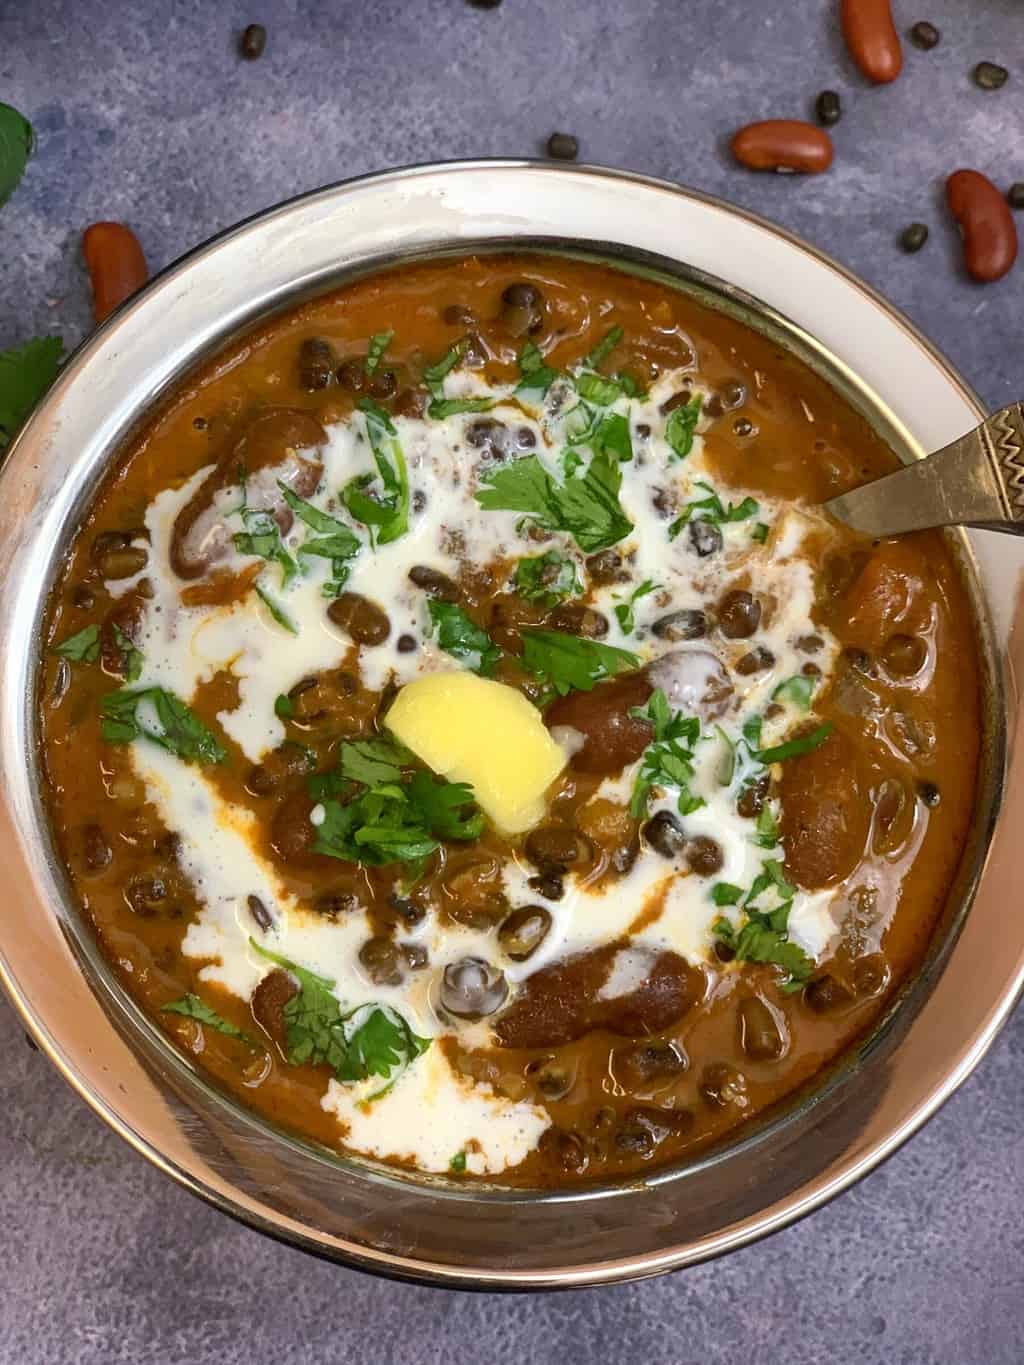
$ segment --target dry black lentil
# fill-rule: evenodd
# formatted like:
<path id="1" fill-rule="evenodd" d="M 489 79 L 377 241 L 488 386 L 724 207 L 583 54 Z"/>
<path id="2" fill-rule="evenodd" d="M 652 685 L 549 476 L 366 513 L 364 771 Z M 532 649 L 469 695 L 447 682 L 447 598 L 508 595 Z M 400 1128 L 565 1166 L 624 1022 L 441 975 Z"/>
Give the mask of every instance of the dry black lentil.
<path id="1" fill-rule="evenodd" d="M 1007 69 L 995 63 L 987 61 L 982 61 L 975 66 L 972 73 L 974 81 L 980 88 L 990 91 L 1000 89 L 1007 81 L 1009 74 Z"/>
<path id="2" fill-rule="evenodd" d="M 1024 182 L 1015 182 L 1007 192 L 1007 199 L 1011 207 L 1015 209 L 1020 209 L 1024 208 Z"/>
<path id="3" fill-rule="evenodd" d="M 900 245 L 905 252 L 912 253 L 919 251 L 925 244 L 929 235 L 928 226 L 918 221 L 907 226 L 900 235 Z"/>
<path id="4" fill-rule="evenodd" d="M 914 45 L 923 50 L 931 50 L 939 43 L 941 35 L 939 29 L 933 24 L 927 21 L 919 21 L 910 28 L 909 35 Z"/>
<path id="5" fill-rule="evenodd" d="M 265 51 L 267 36 L 265 26 L 258 24 L 251 24 L 246 27 L 241 36 L 239 47 L 241 56 L 248 60 L 255 60 L 261 57 Z"/>
<path id="6" fill-rule="evenodd" d="M 570 134 L 555 132 L 550 135 L 547 144 L 547 153 L 550 158 L 571 161 L 577 159 L 579 148 L 578 140 Z"/>
<path id="7" fill-rule="evenodd" d="M 840 97 L 837 92 L 830 90 L 824 90 L 818 95 L 815 105 L 816 116 L 820 124 L 824 126 L 833 126 L 840 120 L 842 113 Z"/>
<path id="8" fill-rule="evenodd" d="M 486 10 L 497 9 L 500 5 L 502 0 L 467 0 L 471 7 Z"/>

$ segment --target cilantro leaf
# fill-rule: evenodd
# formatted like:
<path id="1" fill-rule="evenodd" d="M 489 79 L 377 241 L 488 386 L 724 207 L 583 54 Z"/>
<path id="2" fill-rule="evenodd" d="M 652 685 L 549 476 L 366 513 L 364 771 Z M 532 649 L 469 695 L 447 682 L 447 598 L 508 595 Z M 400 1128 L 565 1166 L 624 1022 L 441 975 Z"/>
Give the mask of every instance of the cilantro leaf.
<path id="1" fill-rule="evenodd" d="M 341 772 L 344 777 L 371 787 L 401 782 L 403 763 L 408 762 L 408 756 L 393 741 L 383 738 L 365 740 L 347 741 L 341 745 Z"/>
<path id="2" fill-rule="evenodd" d="M 20 181 L 34 147 L 34 134 L 31 124 L 12 106 L 0 102 L 0 206 L 8 199 Z"/>
<path id="3" fill-rule="evenodd" d="M 114 628 L 115 641 L 122 654 L 122 660 L 125 682 L 132 683 L 137 681 L 141 675 L 144 662 L 144 654 L 136 648 L 128 636 L 115 623 Z"/>
<path id="4" fill-rule="evenodd" d="M 449 1169 L 455 1173 L 464 1173 L 467 1167 L 467 1154 L 463 1149 L 452 1156 L 449 1163 Z"/>
<path id="5" fill-rule="evenodd" d="M 801 674 L 789 678 L 779 683 L 772 692 L 772 701 L 789 701 L 801 710 L 806 711 L 810 709 L 811 702 L 816 686 L 816 679 L 812 677 Z"/>
<path id="6" fill-rule="evenodd" d="M 324 596 L 333 598 L 339 594 L 348 578 L 350 570 L 348 562 L 361 550 L 361 541 L 348 526 L 297 495 L 283 482 L 278 481 L 278 485 L 287 504 L 302 522 L 318 534 L 314 537 L 306 539 L 298 550 L 299 556 L 316 556 L 330 559 L 333 577 L 323 587 Z"/>
<path id="7" fill-rule="evenodd" d="M 415 773 L 408 787 L 409 799 L 422 815 L 426 824 L 434 834 L 443 839 L 472 840 L 479 837 L 484 827 L 484 815 L 475 807 L 474 792 L 469 784 L 439 780 L 423 769 Z"/>
<path id="8" fill-rule="evenodd" d="M 633 632 L 635 628 L 635 615 L 634 608 L 637 601 L 657 590 L 657 586 L 653 581 L 648 579 L 636 588 L 624 602 L 614 605 L 614 611 L 622 631 L 627 635 Z"/>
<path id="9" fill-rule="evenodd" d="M 703 798 L 691 793 L 690 784 L 695 774 L 693 763 L 695 746 L 702 736 L 699 717 L 686 717 L 680 712 L 672 712 L 664 692 L 657 688 L 644 707 L 631 708 L 630 714 L 633 718 L 647 721 L 653 729 L 653 739 L 643 753 L 630 804 L 630 812 L 636 819 L 644 819 L 648 811 L 651 792 L 654 787 L 674 788 L 678 791 L 677 808 L 684 816 L 706 804 Z"/>
<path id="10" fill-rule="evenodd" d="M 770 528 L 766 523 L 761 522 L 757 522 L 751 532 L 751 537 L 755 542 L 762 543 L 766 543 Z"/>
<path id="11" fill-rule="evenodd" d="M 298 628 L 285 610 L 257 581 L 253 586 L 254 590 L 276 623 L 293 635 L 298 635 Z"/>
<path id="12" fill-rule="evenodd" d="M 427 411 L 430 418 L 436 420 L 442 420 L 450 416 L 463 413 L 473 413 L 490 411 L 496 404 L 497 399 L 482 397 L 469 398 L 436 399 L 431 402 Z"/>
<path id="13" fill-rule="evenodd" d="M 768 765 L 812 752 L 825 742 L 834 728 L 831 722 L 825 722 L 813 731 L 767 749 L 757 751 L 756 757 L 761 763 Z"/>
<path id="14" fill-rule="evenodd" d="M 99 656 L 99 626 L 92 623 L 53 647 L 52 652 L 71 662 L 94 663 Z"/>
<path id="15" fill-rule="evenodd" d="M 735 959 L 777 965 L 787 974 L 782 990 L 789 992 L 800 988 L 813 972 L 814 962 L 800 947 L 788 939 L 788 922 L 796 890 L 786 881 L 782 866 L 778 860 L 770 859 L 762 863 L 762 871 L 743 900 L 745 920 L 739 929 L 723 917 L 712 924 L 712 933 L 734 950 Z M 721 883 L 713 889 L 712 897 L 717 905 L 737 904 L 732 894 L 737 888 Z M 770 910 L 752 904 L 770 890 L 774 892 L 777 904 Z"/>
<path id="16" fill-rule="evenodd" d="M 430 1046 L 431 1040 L 416 1035 L 400 1013 L 387 1005 L 371 1004 L 344 1013 L 333 991 L 335 982 L 297 965 L 282 955 L 265 948 L 250 938 L 250 945 L 260 955 L 287 971 L 299 986 L 298 992 L 286 1003 L 283 1010 L 289 1061 L 293 1064 L 329 1065 L 340 1082 L 353 1083 L 377 1076 L 386 1079 L 410 1065 Z"/>
<path id="17" fill-rule="evenodd" d="M 518 357 L 521 379 L 515 390 L 516 394 L 537 391 L 540 396 L 544 396 L 553 383 L 560 377 L 560 372 L 546 365 L 539 347 L 533 341 L 528 341 L 523 348 Z"/>
<path id="18" fill-rule="evenodd" d="M 618 461 L 606 451 L 596 452 L 586 470 L 566 479 L 562 485 L 557 484 L 535 454 L 487 471 L 483 476 L 475 499 L 486 510 L 509 510 L 522 513 L 545 529 L 570 533 L 585 553 L 590 554 L 617 543 L 633 530 L 633 525 L 626 516 L 618 499 L 621 477 Z"/>
<path id="19" fill-rule="evenodd" d="M 572 596 L 582 594 L 583 586 L 578 577 L 575 560 L 550 549 L 541 556 L 522 559 L 518 562 L 513 577 L 513 583 L 517 594 L 544 607 L 552 607 Z"/>
<path id="20" fill-rule="evenodd" d="M 177 1014 L 194 1019 L 206 1026 L 212 1027 L 223 1034 L 245 1041 L 250 1042 L 249 1036 L 216 1012 L 197 995 L 190 992 L 181 998 L 160 1007 L 160 1012 Z"/>
<path id="21" fill-rule="evenodd" d="M 769 849 L 776 847 L 780 841 L 780 832 L 775 813 L 770 805 L 766 801 L 757 817 L 755 826 L 756 832 L 753 842 L 762 848 Z"/>
<path id="22" fill-rule="evenodd" d="M 715 525 L 732 524 L 746 520 L 758 513 L 759 505 L 753 498 L 748 496 L 738 503 L 725 505 L 708 483 L 698 479 L 698 486 L 706 490 L 709 496 L 690 502 L 669 528 L 669 539 L 675 539 L 684 527 L 691 521 L 702 520 Z"/>
<path id="23" fill-rule="evenodd" d="M 485 631 L 471 620 L 462 608 L 455 604 L 431 599 L 428 603 L 432 633 L 436 631 L 438 646 L 453 656 L 466 661 L 472 670 L 484 676 L 492 674 L 495 666 L 501 657 L 501 652 Z"/>
<path id="24" fill-rule="evenodd" d="M 442 359 L 424 370 L 423 377 L 435 401 L 439 402 L 445 400 L 444 380 L 451 371 L 458 367 L 465 353 L 467 345 L 467 338 L 462 338 L 451 347 Z"/>
<path id="25" fill-rule="evenodd" d="M 684 459 L 691 453 L 697 424 L 699 420 L 703 398 L 701 394 L 695 394 L 689 402 L 673 409 L 669 416 L 665 430 L 665 438 L 677 459 Z"/>
<path id="26" fill-rule="evenodd" d="M 621 341 L 624 334 L 623 328 L 618 325 L 612 327 L 586 356 L 583 362 L 584 367 L 595 372 Z"/>
<path id="27" fill-rule="evenodd" d="M 610 413 L 601 420 L 590 435 L 588 443 L 595 453 L 610 453 L 621 462 L 629 461 L 634 457 L 629 424 L 626 416 L 616 413 Z"/>
<path id="28" fill-rule="evenodd" d="M 295 713 L 295 707 L 291 698 L 285 694 L 280 694 L 275 698 L 274 707 L 275 714 L 281 719 L 286 720 L 291 719 Z"/>
<path id="29" fill-rule="evenodd" d="M 623 391 L 618 382 L 593 373 L 584 372 L 575 376 L 575 385 L 578 393 L 582 399 L 599 407 L 608 407 L 615 403 L 622 395 Z"/>
<path id="30" fill-rule="evenodd" d="M 712 889 L 711 895 L 714 905 L 722 907 L 737 904 L 743 896 L 743 888 L 730 883 L 722 882 L 716 884 Z"/>
<path id="31" fill-rule="evenodd" d="M 251 508 L 244 504 L 235 511 L 241 517 L 245 530 L 233 535 L 234 548 L 241 554 L 254 556 L 280 564 L 282 571 L 282 586 L 286 586 L 299 570 L 296 562 L 284 546 L 279 525 L 269 509 Z"/>
<path id="32" fill-rule="evenodd" d="M 372 376 L 377 369 L 383 356 L 394 336 L 394 330 L 388 330 L 374 334 L 371 338 L 364 367 L 367 375 Z"/>
<path id="33" fill-rule="evenodd" d="M 120 690 L 106 695 L 101 702 L 101 732 L 105 741 L 112 743 L 128 743 L 140 738 L 147 739 L 187 762 L 195 762 L 203 765 L 221 763 L 226 757 L 226 751 L 215 736 L 187 705 L 172 693 L 160 687 L 146 687 L 130 690 Z"/>
<path id="34" fill-rule="evenodd" d="M 4 449 L 22 423 L 43 396 L 56 377 L 63 352 L 63 342 L 59 337 L 46 336 L 32 339 L 20 347 L 0 352 L 0 452 Z"/>
<path id="35" fill-rule="evenodd" d="M 522 666 L 543 681 L 554 694 L 564 695 L 571 690 L 590 691 L 600 681 L 639 667 L 640 661 L 636 655 L 622 649 L 554 630 L 531 628 L 521 631 L 523 646 Z"/>
<path id="36" fill-rule="evenodd" d="M 388 544 L 398 539 L 408 530 L 409 490 L 405 458 L 393 423 L 388 413 L 371 399 L 363 398 L 356 404 L 364 416 L 367 434 L 377 469 L 381 491 L 372 496 L 367 491 L 375 482 L 373 474 L 364 474 L 350 481 L 342 492 L 342 498 L 351 515 L 369 528 L 373 544 Z"/>

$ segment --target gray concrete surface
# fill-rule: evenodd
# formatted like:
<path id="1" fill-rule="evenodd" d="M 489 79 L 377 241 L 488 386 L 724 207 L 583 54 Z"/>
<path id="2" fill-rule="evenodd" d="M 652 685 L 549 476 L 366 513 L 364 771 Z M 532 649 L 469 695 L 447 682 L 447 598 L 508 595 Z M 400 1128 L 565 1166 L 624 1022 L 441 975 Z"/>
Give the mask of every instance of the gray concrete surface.
<path id="1" fill-rule="evenodd" d="M 900 26 L 929 17 L 943 30 L 943 45 L 928 55 L 907 47 L 905 75 L 890 89 L 867 89 L 841 52 L 831 0 L 766 5 L 757 0 L 506 0 L 498 11 L 477 11 L 460 0 L 379 0 L 374 5 L 304 0 L 153 0 L 0 0 L 0 99 L 18 105 L 38 127 L 39 151 L 18 194 L 0 215 L 0 348 L 47 329 L 75 342 L 89 325 L 89 298 L 78 245 L 81 228 L 100 217 L 133 224 L 156 268 L 209 234 L 288 195 L 385 165 L 459 156 L 536 153 L 554 127 L 576 133 L 587 159 L 678 179 L 762 211 L 834 254 L 907 310 L 993 405 L 1023 393 L 1019 342 L 1024 266 L 996 287 L 975 288 L 958 271 L 955 236 L 941 209 L 941 179 L 957 165 L 973 165 L 1005 184 L 1024 177 L 1024 16 L 1018 0 L 896 2 Z M 4 1230 L 0 1354 L 3 1365 L 248 1365 L 359 1361 L 363 1365 L 557 1361 L 561 1365 L 733 1365 L 1018 1365 L 1024 1358 L 1024 1016 L 1019 1016 L 954 1101 L 889 1164 L 812 1219 L 726 1261 L 642 1285 L 523 1299 L 450 1294 L 374 1281 L 279 1247 L 202 1206 L 145 1164 L 104 1128 L 24 1041 L 12 1010 L 0 1003 L 0 1225 Z M 749 175 L 731 166 L 723 149 L 732 128 L 757 116 L 803 115 L 821 87 L 837 88 L 845 99 L 834 171 L 819 181 Z M 984 94 L 969 82 L 970 67 L 985 57 L 1015 68 L 1004 91 Z M 270 31 L 265 58 L 242 64 L 233 49 L 239 29 L 257 19 Z M 904 257 L 894 239 L 912 219 L 930 222 L 933 237 L 919 257 Z"/>

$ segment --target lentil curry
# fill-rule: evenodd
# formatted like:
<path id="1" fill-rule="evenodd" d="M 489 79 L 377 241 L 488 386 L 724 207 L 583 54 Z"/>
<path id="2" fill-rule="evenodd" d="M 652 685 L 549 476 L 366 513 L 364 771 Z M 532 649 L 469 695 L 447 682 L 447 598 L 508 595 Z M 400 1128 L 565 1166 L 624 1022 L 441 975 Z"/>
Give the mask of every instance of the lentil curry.
<path id="1" fill-rule="evenodd" d="M 824 382 L 763 338 L 658 284 L 574 260 L 508 255 L 415 265 L 354 283 L 270 323 L 216 357 L 156 413 L 113 470 L 82 527 L 50 607 L 42 714 L 49 811 L 77 896 L 123 984 L 197 1064 L 266 1118 L 320 1142 L 416 1169 L 537 1186 L 630 1175 L 688 1157 L 802 1085 L 871 1025 L 924 949 L 958 864 L 975 795 L 980 706 L 976 638 L 965 590 L 939 533 L 871 544 L 822 519 L 818 503 L 892 467 L 894 457 Z"/>

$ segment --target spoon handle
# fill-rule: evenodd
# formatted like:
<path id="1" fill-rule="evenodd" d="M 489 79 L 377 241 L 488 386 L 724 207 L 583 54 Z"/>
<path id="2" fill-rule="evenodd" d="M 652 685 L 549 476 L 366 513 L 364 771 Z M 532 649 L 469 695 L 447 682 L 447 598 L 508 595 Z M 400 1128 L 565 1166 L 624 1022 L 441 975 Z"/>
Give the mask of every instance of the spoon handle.
<path id="1" fill-rule="evenodd" d="M 928 457 L 825 503 L 825 510 L 841 522 L 874 538 L 912 531 L 959 524 L 1024 535 L 1024 403 L 1015 402 L 987 418 L 982 424 Z"/>

